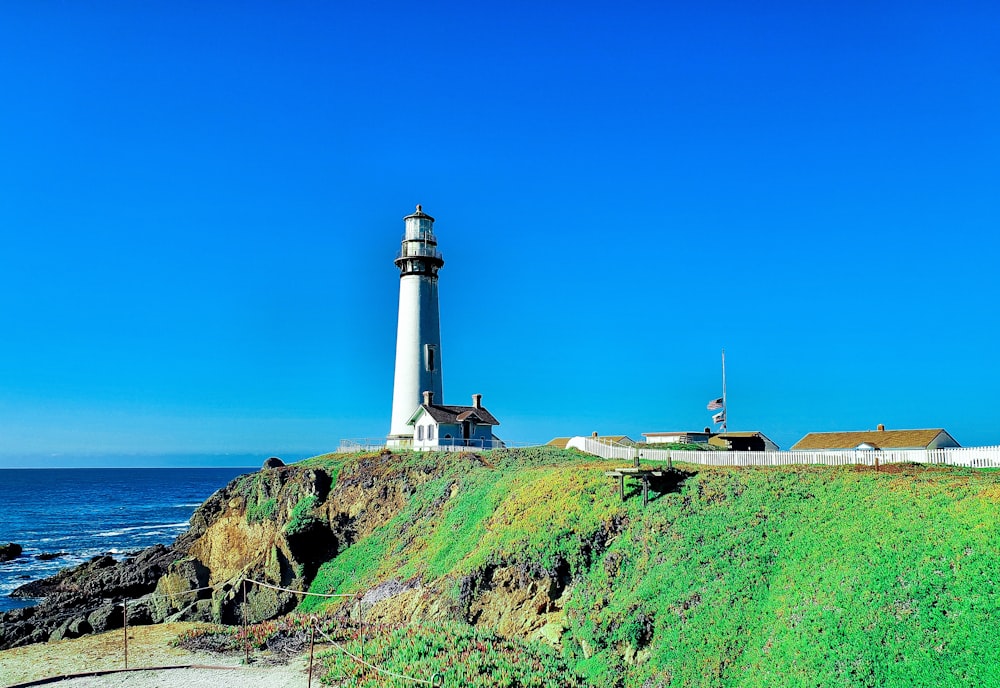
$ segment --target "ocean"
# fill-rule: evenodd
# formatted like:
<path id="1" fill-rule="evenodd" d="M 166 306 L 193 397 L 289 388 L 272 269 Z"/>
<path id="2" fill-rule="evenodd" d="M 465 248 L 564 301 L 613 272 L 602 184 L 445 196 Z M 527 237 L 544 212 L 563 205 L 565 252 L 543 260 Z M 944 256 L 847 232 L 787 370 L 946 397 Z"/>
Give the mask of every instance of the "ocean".
<path id="1" fill-rule="evenodd" d="M 214 467 L 210 468 L 85 468 L 63 469 L 0 469 L 0 544 L 15 542 L 24 548 L 23 556 L 12 561 L 0 562 L 0 612 L 35 603 L 9 597 L 10 592 L 24 583 L 53 575 L 62 568 L 78 564 L 98 555 L 109 553 L 118 558 L 158 543 L 168 544 L 185 531 L 193 511 L 210 496 L 237 475 L 252 472 L 258 468 Z M 48 560 L 37 558 L 44 554 L 60 554 Z"/>

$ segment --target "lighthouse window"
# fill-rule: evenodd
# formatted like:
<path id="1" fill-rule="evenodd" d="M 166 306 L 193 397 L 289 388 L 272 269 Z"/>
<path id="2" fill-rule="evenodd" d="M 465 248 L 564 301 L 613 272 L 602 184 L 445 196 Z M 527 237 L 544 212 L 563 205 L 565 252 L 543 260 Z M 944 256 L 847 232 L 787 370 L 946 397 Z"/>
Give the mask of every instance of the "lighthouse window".
<path id="1" fill-rule="evenodd" d="M 436 362 L 437 346 L 429 344 L 425 346 L 425 369 L 429 372 L 434 372 L 436 369 Z"/>

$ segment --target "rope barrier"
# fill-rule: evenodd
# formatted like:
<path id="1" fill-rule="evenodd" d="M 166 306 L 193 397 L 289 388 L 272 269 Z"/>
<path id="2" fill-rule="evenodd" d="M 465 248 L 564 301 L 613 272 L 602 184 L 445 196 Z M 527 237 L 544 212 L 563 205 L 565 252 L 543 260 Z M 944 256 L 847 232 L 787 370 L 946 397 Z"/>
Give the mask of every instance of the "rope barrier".
<path id="1" fill-rule="evenodd" d="M 433 686 L 439 685 L 430 680 L 410 676 L 389 671 L 376 666 L 351 653 L 327 635 L 322 628 L 317 628 L 318 632 L 332 645 L 338 650 L 352 659 L 356 662 L 377 672 L 392 677 Z"/>
<path id="2" fill-rule="evenodd" d="M 209 586 L 173 593 L 158 593 L 156 592 L 148 593 L 143 597 L 160 597 L 171 598 L 200 592 L 208 590 L 214 590 L 220 586 L 217 584 L 214 586 Z"/>
<path id="3" fill-rule="evenodd" d="M 280 591 L 309 596 L 328 598 L 355 598 L 359 596 L 356 594 L 327 594 L 315 593 L 307 591 L 299 591 L 272 585 L 251 579 L 244 579 L 244 581 L 250 583 L 275 590 Z"/>
<path id="4" fill-rule="evenodd" d="M 52 683 L 69 678 L 85 677 L 130 672 L 170 669 L 239 669 L 239 667 L 231 667 L 200 665 L 186 665 L 128 668 L 128 634 L 129 628 L 127 615 L 130 598 L 125 597 L 121 599 L 124 621 L 123 628 L 125 635 L 125 668 L 56 676 L 15 685 L 8 688 L 24 688 Z M 382 675 L 431 686 L 440 686 L 443 678 L 438 672 L 429 680 L 394 672 L 379 667 L 352 653 L 331 638 L 320 626 L 319 617 L 315 614 L 310 617 L 310 624 L 312 629 L 319 632 L 332 646 L 359 664 Z M 277 591 L 300 595 L 324 598 L 351 598 L 359 600 L 359 614 L 362 613 L 362 595 L 358 593 L 317 593 L 286 588 L 247 578 L 237 579 L 231 589 L 234 593 L 242 587 L 244 592 L 242 605 L 244 633 L 248 622 L 246 615 L 246 585 L 251 584 Z M 218 583 L 214 585 L 171 593 L 150 592 L 143 596 L 145 598 L 156 597 L 169 599 L 211 590 L 215 591 L 229 583 Z M 246 650 L 249 659 L 249 641 L 247 641 Z M 133 602 L 143 598 L 134 598 Z M 361 639 L 363 652 L 363 635 Z"/>

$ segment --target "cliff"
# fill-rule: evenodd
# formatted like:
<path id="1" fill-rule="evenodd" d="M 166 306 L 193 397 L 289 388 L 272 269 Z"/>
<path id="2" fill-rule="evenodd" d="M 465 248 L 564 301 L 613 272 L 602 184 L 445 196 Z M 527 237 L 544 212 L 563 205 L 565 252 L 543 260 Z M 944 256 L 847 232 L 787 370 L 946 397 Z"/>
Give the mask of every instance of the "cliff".
<path id="1" fill-rule="evenodd" d="M 332 455 L 240 477 L 208 500 L 194 515 L 190 531 L 169 547 L 154 548 L 123 564 L 99 559 L 32 588 L 50 596 L 35 611 L 17 610 L 4 617 L 0 632 L 6 646 L 99 630 L 116 622 L 111 598 L 128 595 L 131 624 L 171 619 L 237 621 L 244 577 L 291 589 L 363 595 L 366 620 L 392 628 L 416 622 L 422 643 L 438 648 L 434 672 L 451 660 L 454 641 L 481 647 L 485 633 L 504 638 L 514 656 L 535 642 L 556 649 L 559 666 L 587 684 L 604 686 L 715 685 L 989 685 L 1000 681 L 1000 604 L 996 588 L 1000 579 L 1000 473 L 898 466 L 890 473 L 823 467 L 749 469 L 691 467 L 667 474 L 644 509 L 634 487 L 624 503 L 604 471 L 615 464 L 567 451 L 538 448 L 472 454 Z M 247 607 L 252 619 L 339 606 L 340 601 L 298 596 L 251 585 Z M 396 653 L 394 643 L 415 643 L 413 633 L 382 638 L 388 669 L 397 656 L 410 658 L 396 670 L 414 670 L 412 653 Z M 161 596 L 212 586 L 192 598 Z M 525 649 L 532 662 L 551 661 Z"/>

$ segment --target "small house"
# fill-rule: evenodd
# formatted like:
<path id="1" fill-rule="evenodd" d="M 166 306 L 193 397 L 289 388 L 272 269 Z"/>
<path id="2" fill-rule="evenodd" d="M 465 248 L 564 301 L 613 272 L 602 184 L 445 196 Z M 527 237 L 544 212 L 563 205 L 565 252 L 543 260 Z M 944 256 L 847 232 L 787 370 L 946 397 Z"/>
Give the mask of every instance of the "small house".
<path id="1" fill-rule="evenodd" d="M 828 451 L 861 449 L 900 450 L 925 450 L 961 446 L 945 429 L 888 430 L 880 423 L 875 431 L 819 432 L 809 433 L 791 447 L 791 451 Z"/>
<path id="2" fill-rule="evenodd" d="M 486 449 L 503 447 L 503 442 L 493 434 L 493 427 L 499 425 L 498 420 L 481 404 L 482 394 L 472 394 L 473 406 L 462 406 L 442 405 L 433 403 L 433 392 L 423 391 L 424 402 L 414 412 L 406 424 L 414 426 L 413 441 L 412 445 L 414 449 L 435 449 L 445 447 L 464 447 Z"/>
<path id="3" fill-rule="evenodd" d="M 657 432 L 641 433 L 647 444 L 707 444 L 714 435 L 708 428 L 704 431 L 689 431 Z"/>
<path id="4" fill-rule="evenodd" d="M 734 451 L 779 451 L 778 445 L 761 432 L 757 431 L 747 432 L 727 432 L 714 435 L 709 441 L 710 445 L 723 449 Z"/>

